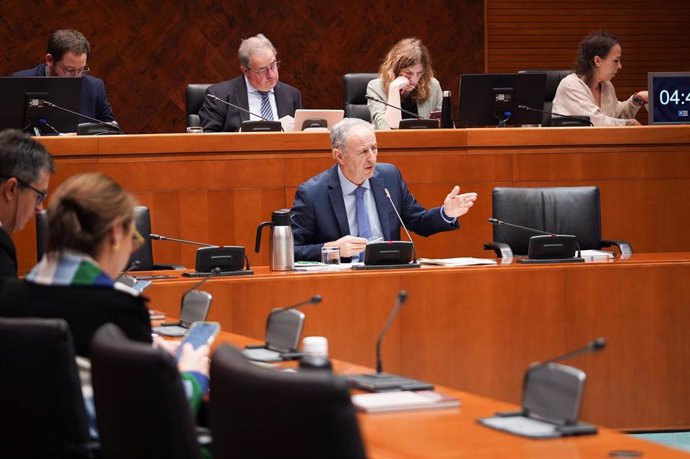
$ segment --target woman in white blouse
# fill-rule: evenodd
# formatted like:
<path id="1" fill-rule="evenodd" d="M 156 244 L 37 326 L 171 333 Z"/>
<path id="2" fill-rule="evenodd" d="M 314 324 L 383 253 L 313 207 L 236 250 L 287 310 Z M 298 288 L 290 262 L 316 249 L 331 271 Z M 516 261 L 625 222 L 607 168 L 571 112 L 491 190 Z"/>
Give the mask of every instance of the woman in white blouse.
<path id="1" fill-rule="evenodd" d="M 611 81 L 622 68 L 621 60 L 622 48 L 617 38 L 606 31 L 598 31 L 591 34 L 580 43 L 578 53 L 575 73 L 569 75 L 562 80 L 558 87 L 553 103 L 553 112 L 569 115 L 589 116 L 594 126 L 614 125 L 623 126 L 637 126 L 641 124 L 634 118 L 640 107 L 648 102 L 648 91 L 638 91 L 624 101 L 619 101 L 616 96 L 615 89 Z"/>

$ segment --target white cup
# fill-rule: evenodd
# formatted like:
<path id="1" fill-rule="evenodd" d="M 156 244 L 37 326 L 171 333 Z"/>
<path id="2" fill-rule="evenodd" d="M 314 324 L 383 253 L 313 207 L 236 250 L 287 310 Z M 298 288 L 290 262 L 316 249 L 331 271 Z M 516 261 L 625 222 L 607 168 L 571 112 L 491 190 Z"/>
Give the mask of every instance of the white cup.
<path id="1" fill-rule="evenodd" d="M 320 336 L 310 336 L 303 338 L 302 344 L 302 353 L 307 357 L 324 358 L 328 358 L 328 341 L 326 337 Z"/>

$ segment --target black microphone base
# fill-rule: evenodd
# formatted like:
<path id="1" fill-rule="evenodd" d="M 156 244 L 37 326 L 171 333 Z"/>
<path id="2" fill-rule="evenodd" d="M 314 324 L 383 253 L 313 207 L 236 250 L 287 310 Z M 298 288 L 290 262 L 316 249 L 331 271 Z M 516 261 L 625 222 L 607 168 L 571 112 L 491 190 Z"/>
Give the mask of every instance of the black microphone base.
<path id="1" fill-rule="evenodd" d="M 371 265 L 353 265 L 352 268 L 354 270 L 369 270 L 392 269 L 408 269 L 412 268 L 412 269 L 421 267 L 421 263 L 405 263 L 403 264 L 393 264 Z"/>
<path id="2" fill-rule="evenodd" d="M 385 373 L 373 373 L 371 374 L 366 374 L 347 376 L 348 380 L 353 387 L 359 389 L 372 392 L 403 391 L 418 390 L 431 390 L 434 388 L 433 384 L 401 376 L 393 375 Z"/>
<path id="3" fill-rule="evenodd" d="M 228 271 L 216 273 L 210 272 L 188 272 L 182 273 L 182 276 L 187 277 L 193 278 L 206 277 L 212 276 L 213 277 L 234 276 L 247 275 L 252 275 L 254 274 L 253 270 L 239 270 L 237 271 Z"/>
<path id="4" fill-rule="evenodd" d="M 573 257 L 571 258 L 560 258 L 542 259 L 526 258 L 522 258 L 516 259 L 517 263 L 528 264 L 542 264 L 565 263 L 572 263 L 585 262 L 584 258 Z"/>

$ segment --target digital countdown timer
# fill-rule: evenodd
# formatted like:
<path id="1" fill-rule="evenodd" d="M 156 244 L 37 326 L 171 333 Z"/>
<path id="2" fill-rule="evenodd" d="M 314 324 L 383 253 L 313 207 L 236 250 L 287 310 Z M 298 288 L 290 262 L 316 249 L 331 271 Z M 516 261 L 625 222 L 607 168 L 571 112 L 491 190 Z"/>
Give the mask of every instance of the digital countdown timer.
<path id="1" fill-rule="evenodd" d="M 690 124 L 690 72 L 649 72 L 648 77 L 649 105 L 648 107 L 649 115 L 649 124 Z"/>

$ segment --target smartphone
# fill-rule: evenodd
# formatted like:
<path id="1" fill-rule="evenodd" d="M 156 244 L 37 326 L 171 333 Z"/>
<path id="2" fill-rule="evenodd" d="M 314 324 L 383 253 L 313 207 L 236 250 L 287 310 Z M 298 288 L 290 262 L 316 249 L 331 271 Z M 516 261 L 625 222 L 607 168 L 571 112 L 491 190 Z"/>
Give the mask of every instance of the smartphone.
<path id="1" fill-rule="evenodd" d="M 152 282 L 151 280 L 146 280 L 138 279 L 133 286 L 133 288 L 140 292 L 142 292 L 153 283 Z"/>
<path id="2" fill-rule="evenodd" d="M 183 338 L 177 351 L 176 355 L 179 360 L 183 345 L 190 342 L 195 350 L 204 344 L 209 345 L 213 342 L 220 331 L 220 325 L 218 322 L 202 321 L 198 321 L 193 323 Z"/>

